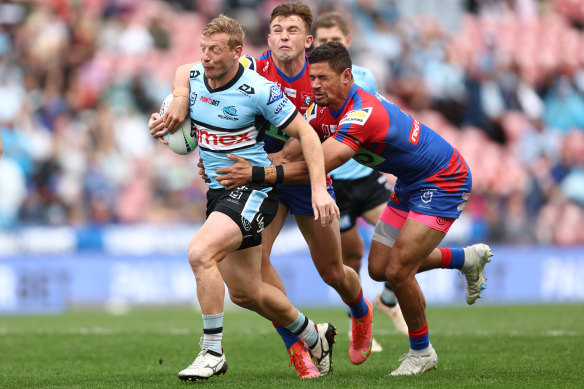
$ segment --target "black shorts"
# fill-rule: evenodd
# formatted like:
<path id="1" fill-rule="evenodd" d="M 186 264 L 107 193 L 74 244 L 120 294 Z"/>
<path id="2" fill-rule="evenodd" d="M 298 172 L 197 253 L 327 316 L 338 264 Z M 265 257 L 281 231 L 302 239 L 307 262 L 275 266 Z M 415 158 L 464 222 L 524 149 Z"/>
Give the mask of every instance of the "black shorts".
<path id="1" fill-rule="evenodd" d="M 264 229 L 274 219 L 279 204 L 277 190 L 275 187 L 262 184 L 248 184 L 250 185 L 238 187 L 234 190 L 216 189 L 209 189 L 207 193 L 207 209 L 206 214 L 207 218 L 214 211 L 222 213 L 230 217 L 239 227 L 242 234 L 243 240 L 239 250 L 261 245 L 261 233 Z"/>
<path id="2" fill-rule="evenodd" d="M 391 188 L 387 182 L 385 176 L 377 171 L 373 171 L 370 175 L 356 180 L 333 180 L 333 186 L 336 197 L 336 201 L 341 213 L 341 217 L 339 223 L 341 232 L 348 230 L 354 226 L 358 217 L 381 204 L 387 203 L 392 192 Z"/>

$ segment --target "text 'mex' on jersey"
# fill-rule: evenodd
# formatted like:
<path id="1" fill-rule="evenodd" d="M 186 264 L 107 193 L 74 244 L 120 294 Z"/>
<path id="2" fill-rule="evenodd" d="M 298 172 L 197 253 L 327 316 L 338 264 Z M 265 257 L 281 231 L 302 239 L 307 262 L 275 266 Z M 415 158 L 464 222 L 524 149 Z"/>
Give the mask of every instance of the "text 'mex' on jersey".
<path id="1" fill-rule="evenodd" d="M 227 153 L 234 154 L 246 159 L 256 166 L 267 166 L 271 164 L 264 149 L 263 139 L 265 131 L 271 124 L 280 129 L 285 129 L 298 113 L 294 105 L 276 85 L 255 72 L 245 68 L 240 64 L 236 76 L 225 85 L 216 89 L 210 88 L 201 63 L 190 68 L 190 116 L 195 124 L 200 151 L 207 177 L 206 181 L 210 188 L 216 189 L 225 188 L 216 181 L 216 170 L 223 167 L 231 166 L 234 162 L 226 156 Z"/>

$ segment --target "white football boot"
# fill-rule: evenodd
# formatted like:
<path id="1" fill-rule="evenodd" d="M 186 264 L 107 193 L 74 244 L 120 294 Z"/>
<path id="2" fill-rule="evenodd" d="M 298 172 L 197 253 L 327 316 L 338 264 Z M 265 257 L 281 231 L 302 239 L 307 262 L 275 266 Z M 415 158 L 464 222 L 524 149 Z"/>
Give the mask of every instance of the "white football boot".
<path id="1" fill-rule="evenodd" d="M 325 376 L 332 372 L 332 352 L 333 344 L 335 343 L 336 329 L 332 323 L 326 323 L 322 324 L 317 324 L 318 341 L 313 347 L 308 350 L 314 360 L 321 376 Z"/>
<path id="2" fill-rule="evenodd" d="M 220 354 L 216 352 L 203 348 L 193 362 L 186 368 L 178 373 L 178 379 L 189 381 L 205 380 L 213 376 L 218 375 L 225 374 L 228 367 L 224 353 Z"/>
<path id="3" fill-rule="evenodd" d="M 466 295 L 466 302 L 470 305 L 474 304 L 477 299 L 480 298 L 481 291 L 486 288 L 486 280 L 483 276 L 484 266 L 492 260 L 488 259 L 493 255 L 489 246 L 485 244 L 476 244 L 464 248 L 465 262 L 461 269 L 467 280 Z"/>
<path id="4" fill-rule="evenodd" d="M 418 375 L 436 368 L 438 362 L 438 358 L 436 353 L 431 344 L 427 349 L 418 351 L 410 349 L 408 354 L 402 355 L 399 360 L 403 363 L 398 368 L 391 373 L 392 376 L 407 375 Z"/>

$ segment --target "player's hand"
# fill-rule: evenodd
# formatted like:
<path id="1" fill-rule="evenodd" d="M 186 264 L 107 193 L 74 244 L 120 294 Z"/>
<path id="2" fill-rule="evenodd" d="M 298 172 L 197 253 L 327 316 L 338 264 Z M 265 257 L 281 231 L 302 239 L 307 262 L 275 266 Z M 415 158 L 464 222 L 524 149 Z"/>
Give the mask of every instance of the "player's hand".
<path id="1" fill-rule="evenodd" d="M 216 172 L 219 176 L 215 179 L 222 185 L 225 186 L 227 190 L 236 189 L 234 188 L 251 183 L 252 179 L 252 164 L 244 158 L 231 154 L 226 155 L 236 163 L 228 167 L 217 169 Z"/>
<path id="2" fill-rule="evenodd" d="M 284 155 L 282 151 L 277 152 L 268 154 L 268 157 L 271 162 L 274 166 L 286 164 L 288 161 L 285 160 Z"/>
<path id="3" fill-rule="evenodd" d="M 340 212 L 338 207 L 335 201 L 328 192 L 325 187 L 312 192 L 312 203 L 313 211 L 315 216 L 315 220 L 321 219 L 321 226 L 325 227 L 329 224 L 333 222 L 335 218 L 338 219 L 340 218 Z"/>
<path id="4" fill-rule="evenodd" d="M 205 181 L 207 178 L 202 158 L 199 158 L 197 165 L 198 169 L 199 167 L 198 173 Z"/>
<path id="5" fill-rule="evenodd" d="M 182 96 L 174 96 L 167 110 L 163 116 L 164 118 L 164 127 L 166 127 L 170 133 L 174 133 L 178 128 L 181 123 L 186 119 L 189 112 L 189 98 Z"/>
<path id="6" fill-rule="evenodd" d="M 160 113 L 156 112 L 150 116 L 148 125 L 150 130 L 151 136 L 158 140 L 160 142 L 164 144 L 169 144 L 163 137 L 168 131 L 164 128 L 164 124 L 163 117 L 158 114 Z"/>

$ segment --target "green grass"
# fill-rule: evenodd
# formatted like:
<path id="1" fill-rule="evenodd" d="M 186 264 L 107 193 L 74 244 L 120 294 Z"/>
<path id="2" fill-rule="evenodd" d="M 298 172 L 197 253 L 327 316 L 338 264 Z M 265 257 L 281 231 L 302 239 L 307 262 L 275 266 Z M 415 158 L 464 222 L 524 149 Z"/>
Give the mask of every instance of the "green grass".
<path id="1" fill-rule="evenodd" d="M 545 388 L 584 387 L 584 305 L 553 306 L 486 306 L 429 308 L 428 316 L 432 342 L 439 356 L 438 370 L 417 377 L 387 377 L 388 373 L 398 366 L 398 358 L 409 349 L 407 338 L 395 333 L 388 318 L 377 312 L 374 321 L 374 336 L 384 347 L 383 352 L 374 354 L 361 366 L 352 366 L 348 357 L 347 317 L 342 309 L 304 310 L 310 317 L 319 322 L 329 321 L 335 323 L 339 332 L 334 350 L 334 372 L 328 377 L 305 381 L 297 378 L 293 369 L 288 366 L 288 357 L 281 341 L 269 323 L 255 314 L 238 309 L 227 311 L 224 323 L 224 349 L 230 366 L 226 375 L 197 383 L 180 382 L 177 378 L 177 372 L 188 365 L 197 353 L 202 324 L 200 314 L 189 307 L 155 308 L 132 310 L 127 315 L 115 316 L 99 310 L 76 310 L 60 316 L 0 317 L 0 388 L 186 388 L 192 385 L 234 388 L 298 388 L 455 387 Z"/>

